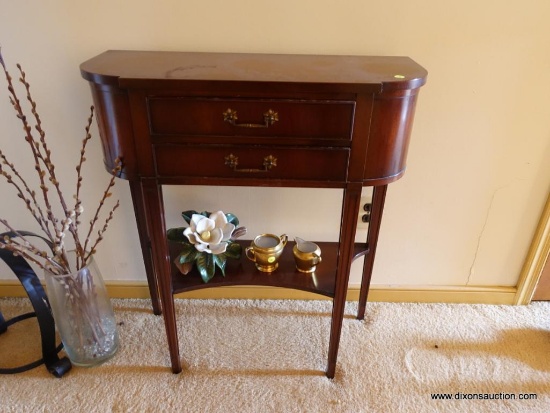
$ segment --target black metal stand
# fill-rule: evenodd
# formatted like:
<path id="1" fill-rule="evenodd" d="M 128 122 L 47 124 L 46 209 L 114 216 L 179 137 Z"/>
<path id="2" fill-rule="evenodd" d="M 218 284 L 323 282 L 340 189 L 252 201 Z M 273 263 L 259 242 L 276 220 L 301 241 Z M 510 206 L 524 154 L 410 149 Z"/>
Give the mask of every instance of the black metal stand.
<path id="1" fill-rule="evenodd" d="M 24 288 L 35 311 L 17 316 L 6 321 L 0 311 L 0 334 L 5 333 L 10 325 L 23 320 L 36 316 L 40 329 L 42 345 L 42 352 L 43 358 L 29 364 L 14 368 L 0 368 L 0 374 L 11 374 L 18 373 L 29 370 L 43 364 L 45 364 L 48 371 L 56 377 L 60 378 L 73 367 L 67 357 L 59 358 L 57 354 L 63 347 L 62 343 L 56 347 L 55 325 L 48 300 L 45 292 L 36 274 L 24 258 L 20 256 L 14 256 L 12 252 L 5 249 L 0 249 L 0 257 L 10 268 L 15 274 Z M 18 231 L 17 233 L 9 232 L 0 234 L 0 242 L 3 242 L 5 235 L 13 239 L 19 235 L 39 237 L 49 244 L 49 241 L 33 233 L 25 231 Z"/>

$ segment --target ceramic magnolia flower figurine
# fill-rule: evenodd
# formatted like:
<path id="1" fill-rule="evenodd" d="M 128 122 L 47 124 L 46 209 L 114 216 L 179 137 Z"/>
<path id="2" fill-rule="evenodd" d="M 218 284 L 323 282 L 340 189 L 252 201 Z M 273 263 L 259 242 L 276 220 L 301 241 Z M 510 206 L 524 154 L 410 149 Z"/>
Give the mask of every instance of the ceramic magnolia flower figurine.
<path id="1" fill-rule="evenodd" d="M 226 252 L 229 240 L 236 227 L 235 224 L 229 222 L 225 214 L 221 211 L 217 211 L 208 217 L 200 214 L 192 214 L 190 222 L 190 226 L 184 230 L 184 234 L 188 239 L 191 244 L 193 244 L 198 251 L 216 254 L 221 254 Z"/>
<path id="2" fill-rule="evenodd" d="M 212 213 L 206 211 L 201 213 L 192 210 L 183 212 L 182 216 L 189 227 L 172 228 L 167 231 L 167 236 L 170 241 L 182 244 L 181 252 L 174 262 L 182 274 L 188 274 L 195 264 L 204 282 L 208 282 L 215 274 L 216 268 L 220 269 L 224 277 L 227 258 L 239 259 L 243 248 L 233 240 L 247 233 L 245 227 L 238 227 L 239 223 L 238 218 L 232 214 L 219 211 Z"/>

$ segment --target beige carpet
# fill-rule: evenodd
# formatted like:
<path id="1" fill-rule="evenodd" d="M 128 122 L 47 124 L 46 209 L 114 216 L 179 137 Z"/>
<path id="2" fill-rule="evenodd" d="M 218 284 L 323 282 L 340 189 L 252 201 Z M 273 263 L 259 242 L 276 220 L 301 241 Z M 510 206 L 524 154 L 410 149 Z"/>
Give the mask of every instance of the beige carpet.
<path id="1" fill-rule="evenodd" d="M 349 303 L 346 309 L 336 378 L 331 381 L 324 376 L 331 308 L 330 301 L 177 300 L 180 345 L 184 366 L 183 374 L 173 375 L 169 369 L 169 359 L 162 318 L 152 315 L 147 300 L 114 300 L 117 319 L 120 323 L 121 348 L 116 356 L 104 365 L 90 369 L 75 368 L 61 379 L 53 378 L 42 366 L 24 374 L 0 376 L 0 412 L 376 412 L 550 412 L 550 303 L 536 303 L 523 307 L 478 305 L 368 303 L 368 318 L 363 322 L 354 319 L 357 303 Z M 31 361 L 41 353 L 35 319 L 31 319 L 14 325 L 0 337 L 0 366 L 9 367 Z M 0 299 L 0 308 L 7 318 L 29 309 L 25 299 Z M 448 393 L 452 400 L 433 400 L 434 393 Z M 495 400 L 467 400 L 473 397 L 499 397 Z M 523 394 L 529 394 L 529 400 L 519 400 Z"/>

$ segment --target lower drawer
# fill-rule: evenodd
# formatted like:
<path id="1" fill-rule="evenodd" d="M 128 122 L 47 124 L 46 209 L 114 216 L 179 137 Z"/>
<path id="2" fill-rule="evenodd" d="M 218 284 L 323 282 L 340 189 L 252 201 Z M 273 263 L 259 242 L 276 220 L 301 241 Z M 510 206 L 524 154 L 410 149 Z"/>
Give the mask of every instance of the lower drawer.
<path id="1" fill-rule="evenodd" d="M 258 147 L 190 145 L 166 145 L 154 145 L 157 175 L 163 177 L 195 177 L 218 178 L 256 178 L 294 180 L 345 181 L 346 177 L 349 155 L 349 148 L 334 148 Z"/>

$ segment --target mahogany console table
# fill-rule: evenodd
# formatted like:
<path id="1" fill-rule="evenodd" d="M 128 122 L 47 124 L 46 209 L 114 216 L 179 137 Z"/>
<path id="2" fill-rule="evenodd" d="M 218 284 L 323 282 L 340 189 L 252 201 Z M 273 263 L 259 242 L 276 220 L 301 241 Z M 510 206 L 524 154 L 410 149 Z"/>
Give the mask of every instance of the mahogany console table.
<path id="1" fill-rule="evenodd" d="M 334 377 L 351 262 L 358 256 L 365 256 L 358 317 L 363 319 L 372 271 L 387 185 L 403 175 L 418 90 L 426 81 L 427 71 L 408 57 L 380 57 L 108 51 L 81 64 L 81 74 L 91 85 L 107 170 L 111 171 L 118 156 L 123 159 L 122 177 L 129 180 L 154 314 L 163 312 L 173 373 L 181 372 L 173 294 L 196 289 L 230 285 L 265 285 L 300 289 L 333 298 L 333 306 L 326 376 Z M 321 244 L 323 259 L 314 276 L 296 272 L 289 245 L 277 271 L 269 275 L 260 272 L 245 258 L 228 264 L 226 278 L 218 274 L 206 285 L 197 274 L 181 277 L 172 263 L 176 250 L 167 242 L 162 194 L 163 184 L 336 188 L 344 189 L 339 242 Z M 371 217 L 366 243 L 354 243 L 363 186 L 374 186 Z"/>

